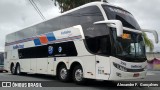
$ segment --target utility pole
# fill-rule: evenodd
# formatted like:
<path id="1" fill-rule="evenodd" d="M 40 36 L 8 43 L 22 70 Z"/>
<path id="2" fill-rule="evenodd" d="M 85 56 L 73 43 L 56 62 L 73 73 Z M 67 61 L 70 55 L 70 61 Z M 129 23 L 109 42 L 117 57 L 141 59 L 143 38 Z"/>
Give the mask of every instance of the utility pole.
<path id="1" fill-rule="evenodd" d="M 43 20 L 45 21 L 46 20 L 44 16 L 37 6 L 35 2 L 33 0 L 29 0 L 29 1 L 36 11 L 40 16 L 42 19 Z"/>

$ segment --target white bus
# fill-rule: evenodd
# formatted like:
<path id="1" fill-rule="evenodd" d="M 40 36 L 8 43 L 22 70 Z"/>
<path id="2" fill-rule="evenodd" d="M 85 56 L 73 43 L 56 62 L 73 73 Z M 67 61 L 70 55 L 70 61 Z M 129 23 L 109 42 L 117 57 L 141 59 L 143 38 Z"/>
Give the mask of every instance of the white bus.
<path id="1" fill-rule="evenodd" d="M 29 73 L 33 73 L 53 75 L 58 77 L 61 81 L 67 81 L 71 79 L 77 83 L 83 83 L 86 79 L 107 80 L 114 80 L 131 79 L 144 78 L 146 75 L 147 64 L 146 60 L 145 45 L 142 33 L 145 31 L 151 32 L 154 34 L 156 42 L 158 42 L 158 36 L 156 31 L 142 30 L 134 18 L 131 13 L 119 7 L 111 5 L 107 3 L 103 2 L 92 2 L 76 8 L 72 10 L 66 12 L 57 17 L 51 19 L 24 29 L 13 33 L 6 36 L 5 51 L 5 68 L 13 74 L 17 74 L 17 75 Z"/>

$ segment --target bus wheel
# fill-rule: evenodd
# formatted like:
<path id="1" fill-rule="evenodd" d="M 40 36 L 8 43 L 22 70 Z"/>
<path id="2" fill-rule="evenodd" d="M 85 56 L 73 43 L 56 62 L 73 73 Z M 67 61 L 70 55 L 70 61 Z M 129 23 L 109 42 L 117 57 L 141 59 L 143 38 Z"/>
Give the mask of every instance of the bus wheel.
<path id="1" fill-rule="evenodd" d="M 17 75 L 21 75 L 20 65 L 18 65 L 20 64 L 16 65 L 15 71 Z"/>
<path id="2" fill-rule="evenodd" d="M 15 68 L 13 65 L 11 68 L 11 74 L 16 75 Z"/>
<path id="3" fill-rule="evenodd" d="M 83 70 L 81 66 L 79 65 L 75 67 L 73 71 L 73 76 L 72 76 L 75 83 L 80 84 L 84 84 L 86 80 L 83 78 Z"/>
<path id="4" fill-rule="evenodd" d="M 69 72 L 66 67 L 65 65 L 61 65 L 58 71 L 58 77 L 61 81 L 65 82 L 69 81 Z"/>

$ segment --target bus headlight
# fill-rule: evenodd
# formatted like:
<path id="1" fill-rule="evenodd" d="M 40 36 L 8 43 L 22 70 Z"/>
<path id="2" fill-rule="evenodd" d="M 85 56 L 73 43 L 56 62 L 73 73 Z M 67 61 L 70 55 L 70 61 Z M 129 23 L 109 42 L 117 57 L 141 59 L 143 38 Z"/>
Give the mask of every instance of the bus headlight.
<path id="1" fill-rule="evenodd" d="M 113 62 L 113 65 L 118 69 L 122 71 L 123 71 L 127 72 L 127 68 L 118 64 Z"/>
<path id="2" fill-rule="evenodd" d="M 147 64 L 144 68 L 145 72 L 148 68 Z"/>

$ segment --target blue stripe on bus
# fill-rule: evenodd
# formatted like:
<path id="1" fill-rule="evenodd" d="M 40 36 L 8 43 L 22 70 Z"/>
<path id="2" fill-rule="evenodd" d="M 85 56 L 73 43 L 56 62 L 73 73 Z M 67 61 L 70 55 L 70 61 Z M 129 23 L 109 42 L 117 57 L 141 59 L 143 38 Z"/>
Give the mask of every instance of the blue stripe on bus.
<path id="1" fill-rule="evenodd" d="M 56 40 L 56 39 L 53 33 L 48 33 L 46 34 L 48 41 L 52 41 Z"/>
<path id="2" fill-rule="evenodd" d="M 41 43 L 39 39 L 39 38 L 35 39 L 34 40 L 35 46 L 37 46 L 41 45 Z"/>

